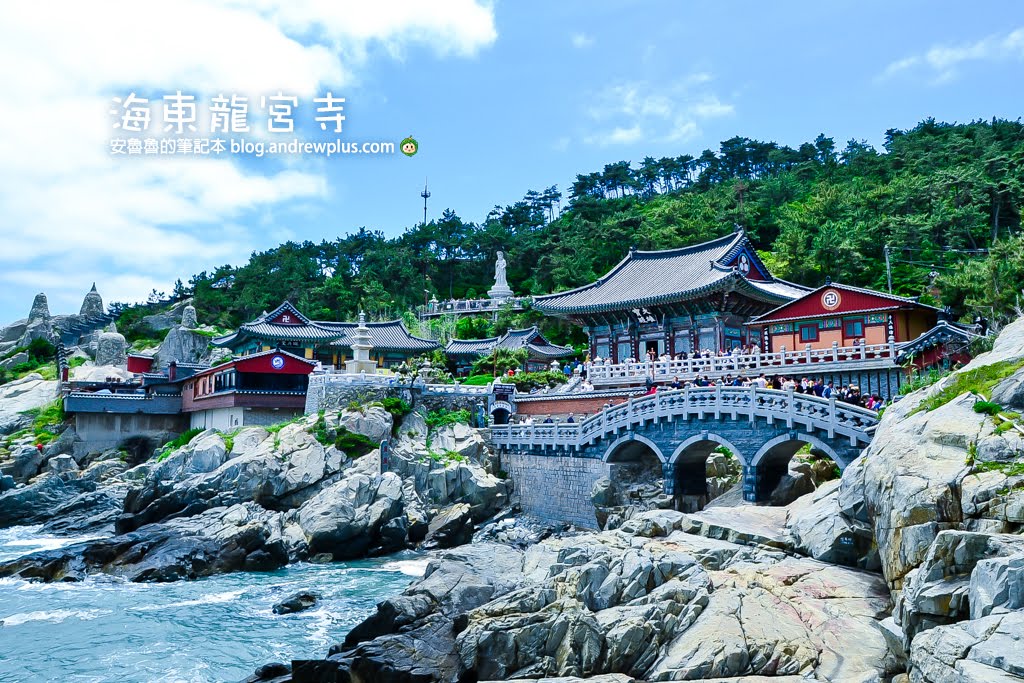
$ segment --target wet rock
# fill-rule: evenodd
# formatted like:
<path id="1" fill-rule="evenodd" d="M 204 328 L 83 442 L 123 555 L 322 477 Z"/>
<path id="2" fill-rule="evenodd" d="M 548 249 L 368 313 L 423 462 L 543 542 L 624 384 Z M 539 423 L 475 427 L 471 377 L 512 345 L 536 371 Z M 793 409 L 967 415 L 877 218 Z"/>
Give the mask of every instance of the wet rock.
<path id="1" fill-rule="evenodd" d="M 216 508 L 190 518 L 175 519 L 166 523 L 147 526 L 131 533 L 72 545 L 56 550 L 39 552 L 0 564 L 0 575 L 47 581 L 77 580 L 93 572 L 103 572 L 137 582 L 162 582 L 196 578 L 234 571 L 279 568 L 288 562 L 288 554 L 281 533 L 279 513 L 267 511 L 252 503 L 225 508 Z M 254 555 L 258 562 L 247 562 Z"/>
<path id="2" fill-rule="evenodd" d="M 274 614 L 282 615 L 295 613 L 309 609 L 315 606 L 321 598 L 321 594 L 311 591 L 299 591 L 273 606 L 273 610 Z"/>
<path id="3" fill-rule="evenodd" d="M 425 548 L 449 548 L 468 543 L 473 537 L 474 528 L 469 505 L 460 503 L 441 510 L 429 523 L 425 541 Z"/>
<path id="4" fill-rule="evenodd" d="M 80 494 L 96 490 L 97 486 L 94 482 L 81 480 L 73 475 L 65 475 L 45 474 L 30 485 L 13 489 L 0 494 L 0 528 L 18 525 L 40 524 L 51 519 L 63 505 L 70 502 Z"/>

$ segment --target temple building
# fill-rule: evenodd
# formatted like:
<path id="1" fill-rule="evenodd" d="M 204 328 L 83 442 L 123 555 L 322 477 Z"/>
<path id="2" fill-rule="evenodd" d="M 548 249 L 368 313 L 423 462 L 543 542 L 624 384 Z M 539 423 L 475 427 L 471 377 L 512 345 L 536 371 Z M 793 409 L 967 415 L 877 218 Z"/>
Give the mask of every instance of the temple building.
<path id="1" fill-rule="evenodd" d="M 269 425 L 279 423 L 303 413 L 310 374 L 316 366 L 314 362 L 283 351 L 273 350 L 248 355 L 198 372 L 186 379 L 181 386 L 181 411 L 190 417 L 190 428 L 229 430 L 248 425 Z"/>
<path id="2" fill-rule="evenodd" d="M 916 299 L 898 296 L 826 281 L 825 285 L 811 291 L 796 299 L 753 319 L 746 324 L 765 352 L 803 350 L 809 347 L 813 350 L 855 346 L 861 344 L 872 346 L 894 343 L 899 344 L 916 339 L 935 326 L 940 312 L 937 308 L 920 303 Z"/>
<path id="3" fill-rule="evenodd" d="M 543 335 L 536 326 L 519 330 L 510 330 L 499 336 L 485 339 L 465 340 L 451 339 L 445 347 L 445 354 L 455 366 L 457 374 L 465 374 L 471 370 L 473 362 L 492 353 L 496 348 L 515 349 L 527 349 L 528 355 L 525 367 L 526 371 L 540 371 L 549 369 L 551 361 L 571 356 L 575 353 L 571 347 L 552 344 Z"/>
<path id="4" fill-rule="evenodd" d="M 236 355 L 245 355 L 279 349 L 308 360 L 318 361 L 325 365 L 340 367 L 353 357 L 352 346 L 358 322 L 311 321 L 287 300 L 274 310 L 240 326 L 234 333 L 213 340 L 214 345 L 228 348 Z M 382 322 L 367 322 L 373 352 L 370 359 L 385 368 L 396 366 L 414 357 L 441 348 L 437 341 L 413 336 L 401 320 Z"/>
<path id="5" fill-rule="evenodd" d="M 591 357 L 621 362 L 629 358 L 642 359 L 652 350 L 656 356 L 689 354 L 706 350 L 717 352 L 761 340 L 743 324 L 753 317 L 766 313 L 807 293 L 807 288 L 775 278 L 764 265 L 744 232 L 739 230 L 731 234 L 708 242 L 677 249 L 649 252 L 632 249 L 622 261 L 596 282 L 572 290 L 534 298 L 534 308 L 547 314 L 561 317 L 583 325 L 589 337 Z"/>

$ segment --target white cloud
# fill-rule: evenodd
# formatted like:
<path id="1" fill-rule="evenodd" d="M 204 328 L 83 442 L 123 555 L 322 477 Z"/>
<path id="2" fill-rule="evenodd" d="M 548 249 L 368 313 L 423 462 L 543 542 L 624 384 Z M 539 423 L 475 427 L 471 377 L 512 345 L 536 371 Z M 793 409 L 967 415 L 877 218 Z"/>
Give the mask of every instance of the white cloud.
<path id="1" fill-rule="evenodd" d="M 959 67 L 969 62 L 992 62 L 1014 60 L 1024 60 L 1024 26 L 1007 33 L 993 34 L 974 42 L 955 45 L 935 45 L 922 54 L 909 56 L 890 63 L 877 79 L 886 80 L 908 72 L 930 73 L 932 84 L 942 84 L 955 79 L 959 74 Z"/>
<path id="2" fill-rule="evenodd" d="M 644 81 L 623 82 L 610 85 L 592 96 L 584 112 L 595 125 L 583 137 L 584 143 L 603 146 L 634 143 L 644 139 L 674 142 L 691 138 L 699 134 L 701 122 L 728 116 L 734 113 L 734 106 L 724 102 L 704 87 L 714 79 L 706 71 L 688 75 L 671 84 L 654 84 Z"/>
<path id="3" fill-rule="evenodd" d="M 577 32 L 570 35 L 570 40 L 571 44 L 574 48 L 581 49 L 592 46 L 595 42 L 594 38 L 582 32 Z"/>
<path id="4" fill-rule="evenodd" d="M 293 211 L 330 193 L 321 165 L 314 160 L 267 160 L 257 165 L 234 158 L 120 158 L 109 155 L 109 139 L 116 136 L 109 110 L 112 96 L 182 91 L 196 94 L 199 103 L 220 92 L 252 95 L 251 112 L 256 113 L 256 96 L 281 91 L 304 98 L 321 90 L 343 88 L 357 82 L 362 67 L 377 54 L 399 59 L 410 46 L 424 47 L 441 56 L 472 56 L 496 40 L 493 9 L 487 0 L 454 0 L 426 3 L 415 0 L 256 0 L 178 1 L 154 18 L 133 2 L 86 3 L 70 0 L 60 3 L 0 4 L 0 74 L 0 177 L 0 211 L 4 249 L 0 251 L 0 282 L 6 285 L 0 304 L 0 319 L 23 316 L 34 292 L 46 288 L 53 312 L 75 310 L 94 279 L 107 300 L 138 299 L 154 287 L 166 290 L 175 279 L 220 263 L 243 261 L 263 234 L 288 233 L 288 227 L 262 221 L 282 207 Z"/>

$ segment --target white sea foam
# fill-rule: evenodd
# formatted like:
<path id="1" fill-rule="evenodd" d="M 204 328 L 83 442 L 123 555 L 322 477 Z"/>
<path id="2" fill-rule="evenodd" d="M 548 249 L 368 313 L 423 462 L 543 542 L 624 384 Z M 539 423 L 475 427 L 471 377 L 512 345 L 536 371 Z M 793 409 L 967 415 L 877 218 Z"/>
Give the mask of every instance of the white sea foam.
<path id="1" fill-rule="evenodd" d="M 14 627 L 30 622 L 45 622 L 60 623 L 68 619 L 74 618 L 84 621 L 92 620 L 99 616 L 111 612 L 100 610 L 55 610 L 53 611 L 39 611 L 16 614 L 0 619 L 0 624 L 4 627 Z"/>
<path id="2" fill-rule="evenodd" d="M 195 599 L 169 603 L 165 604 L 144 606 L 129 608 L 134 611 L 146 611 L 161 610 L 171 608 L 190 607 L 207 604 L 215 604 L 231 602 L 236 600 L 244 594 L 245 589 L 237 590 L 209 594 Z"/>
<path id="3" fill-rule="evenodd" d="M 429 560 L 425 559 L 413 559 L 411 560 L 399 560 L 386 563 L 382 565 L 381 570 L 386 571 L 397 571 L 409 576 L 418 577 L 422 577 L 425 573 Z"/>

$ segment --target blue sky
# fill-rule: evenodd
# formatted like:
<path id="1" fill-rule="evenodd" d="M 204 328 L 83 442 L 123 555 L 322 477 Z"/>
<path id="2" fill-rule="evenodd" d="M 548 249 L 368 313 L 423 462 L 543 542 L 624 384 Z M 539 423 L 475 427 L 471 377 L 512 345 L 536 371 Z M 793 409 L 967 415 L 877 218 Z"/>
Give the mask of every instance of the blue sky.
<path id="1" fill-rule="evenodd" d="M 563 2 L 360 2 L 266 0 L 256 4 L 186 0 L 171 14 L 139 33 L 137 3 L 96 11 L 69 2 L 62 12 L 0 10 L 0 60 L 25 66 L 0 73 L 5 92 L 21 93 L 0 103 L 0 154 L 0 221 L 5 247 L 0 253 L 0 321 L 24 317 L 36 291 L 47 292 L 53 313 L 74 312 L 94 279 L 106 300 L 131 300 L 222 263 L 242 264 L 253 249 L 267 249 L 287 239 L 321 241 L 364 226 L 395 235 L 422 217 L 421 185 L 430 177 L 430 218 L 451 207 L 466 220 L 481 221 L 493 205 L 512 203 L 529 190 L 557 184 L 564 192 L 575 176 L 618 160 L 699 152 L 737 134 L 796 146 L 823 131 L 841 146 L 852 137 L 879 145 L 887 127 L 909 127 L 927 116 L 949 121 L 1021 116 L 1024 14 L 1019 3 L 851 2 L 698 3 L 621 1 Z M 136 92 L 158 94 L 181 88 L 204 101 L 218 92 L 295 93 L 303 103 L 325 89 L 347 98 L 343 141 L 398 141 L 410 133 L 422 144 L 417 156 L 117 160 L 108 154 L 110 98 Z M 312 138 L 327 137 L 307 126 L 300 132 Z"/>

